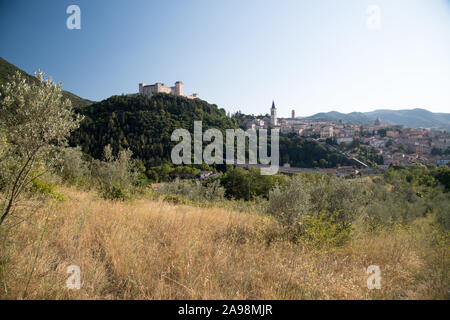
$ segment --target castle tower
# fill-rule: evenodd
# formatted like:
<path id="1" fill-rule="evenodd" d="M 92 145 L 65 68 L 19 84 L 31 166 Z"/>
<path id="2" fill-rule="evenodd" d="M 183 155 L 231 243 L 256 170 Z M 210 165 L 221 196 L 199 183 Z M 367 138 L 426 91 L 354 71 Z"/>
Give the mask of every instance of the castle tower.
<path id="1" fill-rule="evenodd" d="M 291 113 L 291 118 L 294 119 L 295 119 L 295 110 L 292 110 Z"/>
<path id="2" fill-rule="evenodd" d="M 143 83 L 139 83 L 139 94 L 143 95 L 144 93 L 144 89 L 142 88 L 146 85 Z"/>
<path id="3" fill-rule="evenodd" d="M 183 94 L 183 82 L 181 81 L 177 81 L 175 84 L 175 95 L 177 95 L 182 96 Z"/>
<path id="4" fill-rule="evenodd" d="M 278 125 L 277 116 L 277 110 L 275 106 L 274 101 L 273 101 L 271 109 L 271 116 L 270 121 L 271 125 L 276 126 Z"/>

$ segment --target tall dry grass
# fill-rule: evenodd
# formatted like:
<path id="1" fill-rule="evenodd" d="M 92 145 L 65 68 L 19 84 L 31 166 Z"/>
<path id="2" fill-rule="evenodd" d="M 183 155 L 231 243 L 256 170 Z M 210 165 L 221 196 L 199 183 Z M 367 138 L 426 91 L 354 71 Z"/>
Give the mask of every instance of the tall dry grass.
<path id="1" fill-rule="evenodd" d="M 1 246 L 0 297 L 4 299 L 280 299 L 407 299 L 448 298 L 449 280 L 445 270 L 449 267 L 448 247 L 434 248 L 429 238 L 432 231 L 431 222 L 425 219 L 411 228 L 376 234 L 357 233 L 350 243 L 339 248 L 321 248 L 284 241 L 281 228 L 274 220 L 257 213 L 251 214 L 220 209 L 173 205 L 160 201 L 142 199 L 131 202 L 116 202 L 100 199 L 95 194 L 66 189 L 67 201 L 48 204 L 29 220 L 3 234 Z M 366 268 L 371 264 L 379 265 L 382 273 L 382 290 L 367 290 Z M 68 265 L 78 265 L 81 269 L 82 286 L 80 290 L 66 289 L 67 269 Z"/>

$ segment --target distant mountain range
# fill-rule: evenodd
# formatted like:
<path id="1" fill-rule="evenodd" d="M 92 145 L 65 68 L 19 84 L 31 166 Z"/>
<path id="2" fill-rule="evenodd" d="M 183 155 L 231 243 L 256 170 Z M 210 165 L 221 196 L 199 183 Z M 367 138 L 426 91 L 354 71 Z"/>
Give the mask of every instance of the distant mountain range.
<path id="1" fill-rule="evenodd" d="M 9 76 L 15 74 L 16 71 L 19 71 L 26 75 L 31 81 L 36 81 L 36 78 L 35 78 L 24 71 L 18 68 L 4 59 L 0 57 L 0 85 L 7 82 Z M 82 108 L 92 104 L 92 101 L 82 98 L 74 94 L 67 91 L 63 91 L 63 96 L 71 100 L 72 104 L 75 108 Z"/>
<path id="2" fill-rule="evenodd" d="M 450 131 L 450 113 L 434 113 L 424 109 L 416 108 L 417 109 L 401 110 L 386 110 L 388 109 L 377 110 L 370 112 L 354 112 L 346 114 L 333 111 L 326 113 L 318 113 L 305 119 L 328 121 L 341 121 L 345 123 L 351 123 L 362 124 L 373 123 L 378 118 L 383 122 L 387 122 L 391 124 L 414 128 L 429 128 Z"/>

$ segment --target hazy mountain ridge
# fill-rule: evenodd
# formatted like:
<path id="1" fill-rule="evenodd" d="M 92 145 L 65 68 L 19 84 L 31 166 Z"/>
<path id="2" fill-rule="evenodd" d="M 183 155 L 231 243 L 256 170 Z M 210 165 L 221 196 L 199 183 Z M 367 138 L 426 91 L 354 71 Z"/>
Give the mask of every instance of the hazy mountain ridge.
<path id="1" fill-rule="evenodd" d="M 326 113 L 318 113 L 305 119 L 329 121 L 337 121 L 341 120 L 342 122 L 364 124 L 372 122 L 378 118 L 383 122 L 387 122 L 392 124 L 415 128 L 429 128 L 445 130 L 450 130 L 450 113 L 434 113 L 424 109 L 416 108 L 415 109 L 401 110 L 396 110 L 382 109 L 369 112 L 354 112 L 346 114 L 334 111 Z"/>

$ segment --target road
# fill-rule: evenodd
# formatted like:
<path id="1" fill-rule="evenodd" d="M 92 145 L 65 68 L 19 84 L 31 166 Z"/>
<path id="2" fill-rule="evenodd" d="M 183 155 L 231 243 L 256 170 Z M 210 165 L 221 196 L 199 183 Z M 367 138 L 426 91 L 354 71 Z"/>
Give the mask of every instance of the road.
<path id="1" fill-rule="evenodd" d="M 338 153 L 345 156 L 348 159 L 354 162 L 359 166 L 366 168 L 370 167 L 369 166 L 363 162 L 356 158 L 350 155 L 346 152 L 342 151 L 334 146 L 331 145 L 325 142 L 319 141 L 316 139 L 310 138 L 307 140 L 312 141 L 313 141 L 326 147 L 333 150 Z"/>

